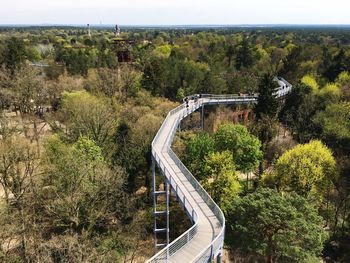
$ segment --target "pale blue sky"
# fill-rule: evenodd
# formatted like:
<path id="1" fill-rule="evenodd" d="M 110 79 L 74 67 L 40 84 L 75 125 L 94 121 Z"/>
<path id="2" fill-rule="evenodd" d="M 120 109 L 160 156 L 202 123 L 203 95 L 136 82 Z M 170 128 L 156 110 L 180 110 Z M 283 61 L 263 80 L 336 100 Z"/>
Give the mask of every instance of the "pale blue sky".
<path id="1" fill-rule="evenodd" d="M 101 22 L 105 24 L 152 25 L 211 24 L 350 24 L 350 0 L 238 0 L 0 0 L 0 24 L 41 24 L 45 23 L 58 24 L 97 24 Z"/>

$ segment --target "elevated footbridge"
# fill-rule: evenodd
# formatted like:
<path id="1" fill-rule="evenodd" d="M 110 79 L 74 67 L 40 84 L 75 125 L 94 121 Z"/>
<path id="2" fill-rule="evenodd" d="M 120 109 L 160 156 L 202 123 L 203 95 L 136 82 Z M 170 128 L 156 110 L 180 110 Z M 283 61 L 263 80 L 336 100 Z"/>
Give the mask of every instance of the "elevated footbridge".
<path id="1" fill-rule="evenodd" d="M 182 120 L 197 110 L 201 110 L 201 121 L 204 117 L 203 110 L 206 105 L 231 104 L 248 104 L 257 102 L 257 95 L 209 95 L 203 94 L 199 96 L 192 96 L 194 99 L 184 103 L 176 108 L 170 111 L 167 116 L 152 143 L 152 163 L 153 185 L 154 213 L 155 218 L 154 227 L 156 248 L 163 247 L 160 251 L 147 261 L 147 263 L 158 262 L 190 263 L 191 262 L 209 262 L 216 259 L 220 263 L 224 241 L 225 221 L 224 214 L 218 206 L 176 155 L 171 148 L 171 145 L 176 132 Z M 170 188 L 172 189 L 193 224 L 189 229 L 176 239 L 169 243 L 169 192 Z M 282 78 L 276 76 L 275 80 L 279 85 L 275 93 L 276 98 L 286 95 L 291 90 L 292 86 Z M 161 191 L 157 190 L 156 179 L 156 165 L 165 179 L 165 187 Z M 160 210 L 157 200 L 160 195 L 165 195 L 166 210 Z M 157 235 L 162 234 L 165 236 L 165 242 L 158 243 Z M 166 222 L 166 226 L 160 227 L 158 220 L 163 217 Z"/>

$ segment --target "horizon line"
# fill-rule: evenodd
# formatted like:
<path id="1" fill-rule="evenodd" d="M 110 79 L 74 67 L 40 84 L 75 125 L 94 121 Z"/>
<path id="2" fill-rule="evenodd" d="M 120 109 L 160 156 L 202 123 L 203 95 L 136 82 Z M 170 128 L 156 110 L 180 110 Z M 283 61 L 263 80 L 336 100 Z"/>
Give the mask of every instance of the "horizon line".
<path id="1" fill-rule="evenodd" d="M 197 26 L 206 27 L 211 27 L 215 26 L 220 27 L 227 27 L 225 26 L 233 27 L 252 26 L 250 27 L 258 26 L 262 27 L 267 26 L 265 27 L 276 26 L 350 26 L 350 24 L 330 24 L 324 23 L 326 24 L 320 23 L 282 23 L 255 23 L 233 24 L 207 24 L 203 23 L 193 24 L 122 24 L 114 23 L 115 24 L 109 23 L 69 23 L 0 23 L 0 26 L 58 26 L 72 26 L 83 27 L 88 25 L 97 27 L 102 26 L 114 26 L 117 24 L 120 26 L 129 27 L 163 27 L 172 26 L 170 27 L 179 26 L 186 26 L 199 27 Z"/>

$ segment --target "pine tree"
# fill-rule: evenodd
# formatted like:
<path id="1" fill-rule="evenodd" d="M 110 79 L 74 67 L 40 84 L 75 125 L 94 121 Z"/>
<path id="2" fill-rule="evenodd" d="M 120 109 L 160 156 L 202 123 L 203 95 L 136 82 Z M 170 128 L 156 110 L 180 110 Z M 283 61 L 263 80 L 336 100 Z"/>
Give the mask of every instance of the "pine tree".
<path id="1" fill-rule="evenodd" d="M 272 118 L 276 116 L 278 109 L 278 102 L 273 93 L 276 91 L 276 84 L 273 78 L 272 74 L 266 73 L 268 74 L 263 75 L 260 81 L 258 89 L 259 91 L 258 103 L 255 106 L 254 111 L 257 119 L 259 119 L 264 115 L 268 116 Z"/>
<path id="2" fill-rule="evenodd" d="M 252 51 L 249 45 L 249 43 L 247 39 L 243 39 L 240 49 L 238 51 L 236 58 L 236 67 L 239 71 L 242 67 L 248 67 L 253 64 L 253 56 Z"/>

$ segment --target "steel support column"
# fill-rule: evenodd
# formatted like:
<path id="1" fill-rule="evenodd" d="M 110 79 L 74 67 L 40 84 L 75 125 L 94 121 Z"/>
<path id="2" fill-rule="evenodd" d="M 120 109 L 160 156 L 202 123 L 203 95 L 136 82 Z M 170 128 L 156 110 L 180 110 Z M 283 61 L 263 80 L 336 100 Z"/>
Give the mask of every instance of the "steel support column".
<path id="1" fill-rule="evenodd" d="M 217 263 L 222 263 L 222 254 L 220 253 L 217 257 L 217 261 L 216 259 Z"/>
<path id="2" fill-rule="evenodd" d="M 170 216 L 169 203 L 170 198 L 169 195 L 169 190 L 170 186 L 168 180 L 164 176 L 165 181 L 164 183 L 164 187 L 163 191 L 157 190 L 156 177 L 156 161 L 152 156 L 152 168 L 153 190 L 153 195 L 154 217 L 154 221 L 155 249 L 157 252 L 158 248 L 166 247 L 169 243 L 169 214 Z M 158 200 L 157 199 L 159 195 L 163 195 L 165 198 L 165 202 L 166 208 L 162 210 L 158 210 L 157 208 L 157 204 Z M 166 223 L 166 227 L 162 226 L 159 228 L 157 224 L 157 220 L 163 216 L 163 219 L 165 215 Z M 162 243 L 158 243 L 158 238 L 157 234 L 159 234 L 162 233 L 162 237 L 161 238 L 163 242 Z M 164 233 L 165 235 L 165 241 L 164 238 Z M 167 252 L 167 257 L 169 256 Z"/>
<path id="3" fill-rule="evenodd" d="M 200 125 L 201 129 L 204 129 L 204 105 L 201 106 L 200 115 Z"/>
<path id="4" fill-rule="evenodd" d="M 156 233 L 157 226 L 156 209 L 156 205 L 157 201 L 156 192 L 157 191 L 156 186 L 156 177 L 155 164 L 155 160 L 153 156 L 152 157 L 152 174 L 153 192 L 153 199 L 154 217 L 154 229 L 155 247 L 156 252 L 157 250 L 157 231 Z"/>
<path id="5" fill-rule="evenodd" d="M 166 201 L 166 244 L 168 247 L 169 243 L 169 232 L 170 234 L 169 219 L 170 214 L 169 205 L 169 187 L 169 183 L 167 179 L 165 179 L 165 183 Z M 167 260 L 169 257 L 169 248 L 167 251 Z"/>

